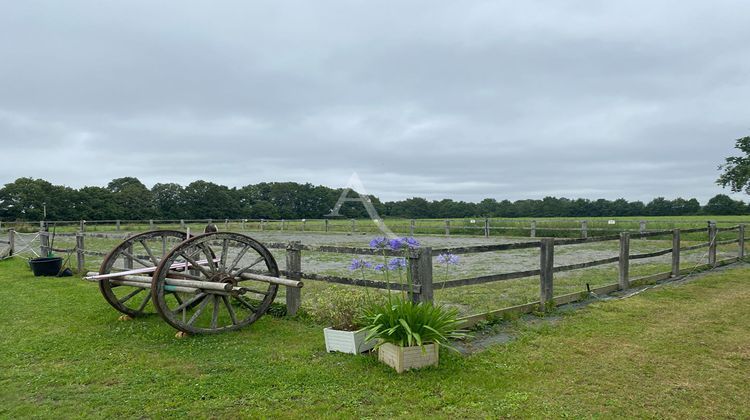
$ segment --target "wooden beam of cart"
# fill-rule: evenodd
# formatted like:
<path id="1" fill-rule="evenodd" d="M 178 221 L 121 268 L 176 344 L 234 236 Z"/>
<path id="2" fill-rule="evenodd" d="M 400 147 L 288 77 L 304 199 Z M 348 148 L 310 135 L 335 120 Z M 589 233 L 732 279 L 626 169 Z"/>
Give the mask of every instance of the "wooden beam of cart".
<path id="1" fill-rule="evenodd" d="M 165 279 L 166 285 L 198 288 L 204 290 L 225 291 L 229 291 L 233 290 L 230 283 L 208 282 L 178 279 L 169 277 Z M 252 280 L 281 285 L 296 288 L 302 288 L 304 284 L 300 281 L 293 280 L 251 273 L 243 273 L 236 279 L 243 280 Z M 138 282 L 151 284 L 153 278 L 130 273 L 137 270 L 131 270 L 115 273 L 117 275 L 105 277 L 111 280 L 124 280 L 132 282 Z M 90 281 L 99 281 L 103 279 L 94 272 L 89 272 L 84 279 Z"/>
<path id="2" fill-rule="evenodd" d="M 85 280 L 97 280 L 122 277 L 124 275 L 150 274 L 156 271 L 158 267 L 144 267 L 146 268 L 133 269 L 125 271 L 102 274 L 94 272 L 88 272 L 84 279 Z M 192 267 L 192 264 L 188 263 L 175 263 L 170 266 L 170 269 L 178 269 L 188 267 Z M 208 264 L 208 260 L 200 260 L 196 261 L 199 265 L 204 266 Z M 217 257 L 213 262 L 218 262 L 221 260 Z"/>

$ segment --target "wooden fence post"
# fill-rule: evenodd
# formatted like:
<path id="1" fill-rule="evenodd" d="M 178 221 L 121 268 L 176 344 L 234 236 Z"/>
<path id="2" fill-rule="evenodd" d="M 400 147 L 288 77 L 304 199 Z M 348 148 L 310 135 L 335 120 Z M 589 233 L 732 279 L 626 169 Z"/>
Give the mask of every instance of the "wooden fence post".
<path id="1" fill-rule="evenodd" d="M 45 221 L 40 221 L 39 224 L 40 231 L 44 231 L 46 230 L 45 227 Z"/>
<path id="2" fill-rule="evenodd" d="M 745 256 L 745 225 L 740 223 L 738 231 L 739 248 L 738 253 L 738 258 L 742 260 Z"/>
<path id="3" fill-rule="evenodd" d="M 619 266 L 619 276 L 618 283 L 621 290 L 627 289 L 630 287 L 629 278 L 629 264 L 630 242 L 630 234 L 627 232 L 622 232 L 620 235 Z"/>
<path id="4" fill-rule="evenodd" d="M 118 220 L 116 220 L 116 231 L 118 231 L 119 232 L 121 228 L 121 222 L 118 218 Z"/>
<path id="5" fill-rule="evenodd" d="M 587 220 L 583 220 L 582 222 L 581 220 L 581 238 L 586 239 L 588 238 L 588 222 Z"/>
<path id="6" fill-rule="evenodd" d="M 15 231 L 12 227 L 8 230 L 9 242 L 9 256 L 13 256 L 15 251 Z"/>
<path id="7" fill-rule="evenodd" d="M 545 312 L 549 309 L 548 306 L 553 300 L 553 278 L 554 256 L 554 238 L 543 238 L 540 243 L 540 311 Z"/>
<path id="8" fill-rule="evenodd" d="M 325 219 L 325 232 L 329 232 L 329 219 Z"/>
<path id="9" fill-rule="evenodd" d="M 639 224 L 639 233 L 643 234 L 644 233 L 646 232 L 647 222 L 645 221 L 640 221 Z"/>
<path id="10" fill-rule="evenodd" d="M 44 231 L 40 231 L 39 233 L 40 239 L 40 256 L 43 258 L 48 257 L 50 252 L 49 243 L 49 233 Z"/>
<path id="11" fill-rule="evenodd" d="M 242 219 L 241 222 L 241 231 L 243 231 L 243 233 L 246 229 L 246 219 Z"/>
<path id="12" fill-rule="evenodd" d="M 265 229 L 265 219 L 261 219 L 260 222 L 260 231 L 264 231 Z"/>
<path id="13" fill-rule="evenodd" d="M 356 221 L 355 219 L 351 219 L 351 232 L 354 233 L 356 232 Z"/>
<path id="14" fill-rule="evenodd" d="M 672 268 L 671 273 L 672 277 L 677 277 L 680 273 L 680 249 L 681 245 L 680 230 L 678 229 L 673 229 L 672 252 Z"/>
<path id="15" fill-rule="evenodd" d="M 227 219 L 225 219 L 225 232 L 228 232 L 229 230 L 229 220 Z"/>
<path id="16" fill-rule="evenodd" d="M 530 233 L 530 237 L 533 238 L 537 237 L 536 236 L 536 233 L 537 223 L 534 219 L 533 221 L 531 221 Z"/>
<path id="17" fill-rule="evenodd" d="M 410 221 L 410 225 L 409 236 L 414 236 L 415 232 L 415 223 L 416 223 L 414 219 L 411 219 Z"/>
<path id="18" fill-rule="evenodd" d="M 286 278 L 300 281 L 302 272 L 301 265 L 301 245 L 299 241 L 293 241 L 288 243 L 286 250 Z M 301 305 L 301 289 L 287 286 L 286 289 L 286 297 L 287 313 L 290 317 L 296 315 Z"/>
<path id="19" fill-rule="evenodd" d="M 85 232 L 85 224 L 86 224 L 85 220 L 81 220 L 80 223 L 79 231 L 81 232 Z"/>
<path id="20" fill-rule="evenodd" d="M 84 252 L 85 248 L 84 241 L 84 235 L 79 232 L 76 235 L 76 247 L 77 267 L 77 271 L 80 275 L 80 273 L 85 273 L 85 256 Z"/>
<path id="21" fill-rule="evenodd" d="M 450 236 L 450 221 L 451 220 L 447 219 L 445 221 L 445 234 L 446 236 Z"/>
<path id="22" fill-rule="evenodd" d="M 485 218 L 484 227 L 484 235 L 485 237 L 489 237 L 490 235 L 490 223 L 489 218 Z"/>
<path id="23" fill-rule="evenodd" d="M 283 231 L 285 226 L 285 220 L 283 219 L 281 219 L 281 225 L 280 230 Z"/>
<path id="24" fill-rule="evenodd" d="M 708 262 L 712 267 L 716 267 L 717 259 L 717 247 L 716 243 L 717 235 L 717 227 L 715 222 L 709 222 L 708 230 L 709 242 Z"/>
<path id="25" fill-rule="evenodd" d="M 416 303 L 423 302 L 433 302 L 433 278 L 432 255 L 432 251 L 431 247 L 422 247 L 424 248 L 410 249 L 408 257 L 409 270 L 413 287 L 413 290 L 409 291 L 411 295 L 412 302 Z M 417 288 L 420 292 L 414 292 Z"/>
<path id="26" fill-rule="evenodd" d="M 302 224 L 302 232 L 305 232 L 306 230 L 306 219 L 303 219 L 301 220 Z"/>
<path id="27" fill-rule="evenodd" d="M 149 230 L 154 230 L 154 223 L 153 219 L 149 219 Z"/>

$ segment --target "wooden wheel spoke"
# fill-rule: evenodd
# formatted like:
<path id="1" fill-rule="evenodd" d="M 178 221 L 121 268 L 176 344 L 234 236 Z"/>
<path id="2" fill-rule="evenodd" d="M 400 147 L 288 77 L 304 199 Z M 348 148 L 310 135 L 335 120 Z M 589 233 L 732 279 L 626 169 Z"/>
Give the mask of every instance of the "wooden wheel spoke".
<path id="1" fill-rule="evenodd" d="M 220 299 L 218 295 L 213 295 L 213 310 L 210 327 L 212 328 L 216 328 L 217 327 L 219 311 L 219 303 Z"/>
<path id="2" fill-rule="evenodd" d="M 224 239 L 222 243 L 222 248 L 219 266 L 223 270 L 226 266 L 227 255 L 229 250 L 229 241 L 228 239 Z"/>
<path id="3" fill-rule="evenodd" d="M 251 264 L 250 265 L 238 270 L 237 273 L 242 273 L 250 269 L 259 263 L 265 260 L 266 259 L 262 256 L 261 256 L 257 259 Z M 236 275 L 238 274 L 233 274 Z"/>
<path id="4" fill-rule="evenodd" d="M 150 248 L 147 244 L 145 240 L 139 240 L 139 242 L 145 250 L 151 261 L 153 262 L 154 266 L 158 266 L 159 265 L 159 261 L 154 255 Z"/>
<path id="5" fill-rule="evenodd" d="M 257 311 L 257 308 L 254 307 L 242 297 L 240 296 L 232 296 L 239 301 L 241 305 L 245 307 L 254 313 L 258 312 Z"/>
<path id="6" fill-rule="evenodd" d="M 187 322 L 187 325 L 192 325 L 203 312 L 207 306 L 209 299 L 203 299 L 203 300 L 196 311 Z"/>
<path id="7" fill-rule="evenodd" d="M 162 259 L 167 253 L 167 236 L 163 236 L 161 237 L 162 251 Z"/>
<path id="8" fill-rule="evenodd" d="M 223 295 L 221 297 L 224 304 L 228 311 L 233 325 L 237 325 L 238 323 L 234 309 L 229 301 L 228 297 Z"/>
<path id="9" fill-rule="evenodd" d="M 246 244 L 245 246 L 238 254 L 234 259 L 230 266 L 226 271 L 227 273 L 231 273 L 233 270 L 250 247 Z"/>
<path id="10" fill-rule="evenodd" d="M 142 312 L 150 300 L 152 296 L 150 293 L 149 293 L 139 307 L 137 311 L 140 312 Z"/>
<path id="11" fill-rule="evenodd" d="M 175 299 L 178 303 L 178 304 L 182 304 L 183 302 L 183 301 L 179 296 L 177 292 L 173 292 L 173 295 Z"/>
<path id="12" fill-rule="evenodd" d="M 194 297 L 182 303 L 176 308 L 171 312 L 175 314 L 189 307 L 198 303 L 208 295 L 205 293 L 200 293 Z"/>
<path id="13" fill-rule="evenodd" d="M 209 272 L 202 266 L 196 262 L 193 258 L 189 257 L 186 253 L 182 252 L 180 254 L 187 262 L 191 264 L 192 267 L 187 267 L 189 268 L 193 268 L 197 269 L 203 273 L 206 277 L 210 279 L 210 278 L 214 276 Z M 201 279 L 204 280 L 206 279 Z"/>
<path id="14" fill-rule="evenodd" d="M 206 257 L 210 271 L 214 274 L 217 272 L 217 268 L 214 259 L 214 255 L 205 243 L 201 243 L 199 246 L 202 250 Z"/>
<path id="15" fill-rule="evenodd" d="M 151 264 L 140 259 L 133 255 L 129 252 L 123 249 L 122 251 L 121 249 L 121 254 L 125 255 L 125 256 L 147 268 L 150 268 L 155 266 Z"/>
<path id="16" fill-rule="evenodd" d="M 136 295 L 146 289 L 142 288 L 137 288 L 137 289 L 133 291 L 127 295 L 120 299 L 118 299 L 119 303 L 122 304 L 123 304 Z"/>

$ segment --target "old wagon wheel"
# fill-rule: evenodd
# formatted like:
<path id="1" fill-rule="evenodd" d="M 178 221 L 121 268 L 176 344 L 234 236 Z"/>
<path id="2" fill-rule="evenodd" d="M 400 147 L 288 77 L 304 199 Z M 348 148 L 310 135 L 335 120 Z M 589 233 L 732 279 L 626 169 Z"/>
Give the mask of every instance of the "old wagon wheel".
<path id="1" fill-rule="evenodd" d="M 143 233 L 127 238 L 110 252 L 105 258 L 99 270 L 99 274 L 106 274 L 122 271 L 143 268 L 146 272 L 143 276 L 151 276 L 163 258 L 174 245 L 185 240 L 187 236 L 185 232 L 170 230 L 157 230 Z M 142 315 L 151 297 L 148 289 L 117 284 L 117 279 L 102 279 L 99 283 L 100 290 L 107 302 L 117 310 L 132 317 Z"/>
<path id="2" fill-rule="evenodd" d="M 151 293 L 157 312 L 173 327 L 185 333 L 197 334 L 215 333 L 238 329 L 253 323 L 267 311 L 277 294 L 278 285 L 249 278 L 248 273 L 279 277 L 279 271 L 275 260 L 270 252 L 259 242 L 245 235 L 234 233 L 207 233 L 189 239 L 181 243 L 165 256 L 154 275 Z M 204 282 L 231 284 L 224 290 L 210 290 L 200 287 L 192 293 L 168 293 L 167 278 Z M 171 268 L 176 264 L 189 265 L 189 270 Z"/>

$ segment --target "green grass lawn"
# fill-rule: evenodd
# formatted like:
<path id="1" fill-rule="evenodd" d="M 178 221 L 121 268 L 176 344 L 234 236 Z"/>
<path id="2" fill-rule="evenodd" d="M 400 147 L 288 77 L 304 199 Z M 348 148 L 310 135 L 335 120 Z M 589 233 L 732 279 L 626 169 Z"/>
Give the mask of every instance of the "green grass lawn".
<path id="1" fill-rule="evenodd" d="M 241 332 L 176 340 L 173 330 L 156 315 L 127 322 L 117 321 L 118 314 L 103 301 L 95 285 L 72 278 L 33 278 L 21 260 L 0 261 L 0 417 L 100 417 L 151 418 L 192 416 L 203 417 L 466 417 L 470 418 L 523 417 L 749 417 L 750 383 L 746 380 L 750 367 L 750 268 L 745 267 L 708 274 L 689 284 L 652 289 L 629 299 L 597 303 L 566 314 L 556 323 L 520 323 L 511 327 L 519 339 L 469 356 L 443 352 L 440 367 L 399 375 L 378 363 L 375 357 L 325 353 L 321 328 L 306 321 L 266 317 Z"/>

